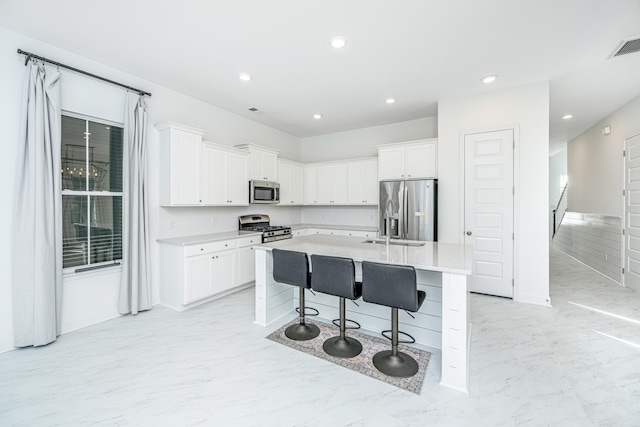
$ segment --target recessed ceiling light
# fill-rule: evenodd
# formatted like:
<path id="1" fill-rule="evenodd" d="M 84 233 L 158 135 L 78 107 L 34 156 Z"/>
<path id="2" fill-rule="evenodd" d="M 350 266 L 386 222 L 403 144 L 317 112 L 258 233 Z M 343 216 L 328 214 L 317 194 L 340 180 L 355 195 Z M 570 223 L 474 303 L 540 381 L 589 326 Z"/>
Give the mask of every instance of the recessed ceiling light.
<path id="1" fill-rule="evenodd" d="M 239 76 L 240 79 L 244 81 L 248 81 L 252 79 L 251 75 L 250 75 L 246 73 L 240 73 Z"/>
<path id="2" fill-rule="evenodd" d="M 567 115 L 563 115 L 562 118 L 562 119 L 567 120 L 571 119 L 574 116 L 571 114 L 565 114 Z"/>
<path id="3" fill-rule="evenodd" d="M 486 84 L 494 82 L 497 78 L 497 75 L 488 75 L 482 78 L 482 82 Z"/>
<path id="4" fill-rule="evenodd" d="M 393 98 L 388 98 L 384 101 L 388 104 L 392 104 L 395 103 L 396 100 Z"/>
<path id="5" fill-rule="evenodd" d="M 313 118 L 316 119 L 320 119 L 324 116 L 321 114 L 317 113 L 313 115 Z"/>
<path id="6" fill-rule="evenodd" d="M 338 36 L 331 38 L 330 41 L 331 46 L 337 49 L 342 48 L 346 45 L 347 42 L 345 38 L 341 36 Z"/>

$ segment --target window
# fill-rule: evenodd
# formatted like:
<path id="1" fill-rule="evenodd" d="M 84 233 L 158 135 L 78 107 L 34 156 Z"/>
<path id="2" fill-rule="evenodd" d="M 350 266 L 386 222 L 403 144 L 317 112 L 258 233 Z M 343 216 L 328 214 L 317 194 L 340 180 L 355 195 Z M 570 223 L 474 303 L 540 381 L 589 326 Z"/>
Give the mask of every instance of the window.
<path id="1" fill-rule="evenodd" d="M 110 123 L 102 123 L 77 117 L 62 115 L 61 155 L 62 208 L 63 222 L 63 268 L 78 267 L 93 267 L 110 264 L 122 258 L 122 196 L 123 148 L 123 128 Z"/>

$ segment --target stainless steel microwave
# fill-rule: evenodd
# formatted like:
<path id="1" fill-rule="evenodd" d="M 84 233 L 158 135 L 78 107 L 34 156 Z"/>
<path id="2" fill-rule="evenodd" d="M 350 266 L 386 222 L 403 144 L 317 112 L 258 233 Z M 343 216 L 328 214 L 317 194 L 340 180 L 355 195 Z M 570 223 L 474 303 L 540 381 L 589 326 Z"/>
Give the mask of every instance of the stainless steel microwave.
<path id="1" fill-rule="evenodd" d="M 249 183 L 249 191 L 250 203 L 255 204 L 277 204 L 280 200 L 280 184 L 276 182 L 256 180 L 251 180 Z"/>

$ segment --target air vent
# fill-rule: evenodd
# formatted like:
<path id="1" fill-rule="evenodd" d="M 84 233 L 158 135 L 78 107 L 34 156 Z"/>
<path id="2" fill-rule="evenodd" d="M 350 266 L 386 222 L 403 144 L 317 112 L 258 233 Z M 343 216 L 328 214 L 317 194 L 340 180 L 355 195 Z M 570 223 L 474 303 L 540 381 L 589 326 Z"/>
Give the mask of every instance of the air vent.
<path id="1" fill-rule="evenodd" d="M 610 57 L 615 57 L 628 54 L 633 53 L 640 51 L 640 37 L 632 40 L 625 40 L 620 43 L 614 52 Z"/>

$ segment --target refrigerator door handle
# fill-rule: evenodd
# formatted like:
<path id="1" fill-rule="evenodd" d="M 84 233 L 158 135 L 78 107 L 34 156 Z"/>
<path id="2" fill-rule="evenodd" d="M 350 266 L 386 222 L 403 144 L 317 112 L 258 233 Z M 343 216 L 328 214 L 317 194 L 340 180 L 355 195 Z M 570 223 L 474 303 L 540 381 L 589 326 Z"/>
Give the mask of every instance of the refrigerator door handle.
<path id="1" fill-rule="evenodd" d="M 408 202 L 408 188 L 405 184 L 404 189 L 403 201 L 404 215 L 403 222 L 404 224 L 401 238 L 405 240 L 408 238 L 408 226 L 409 221 Z"/>

